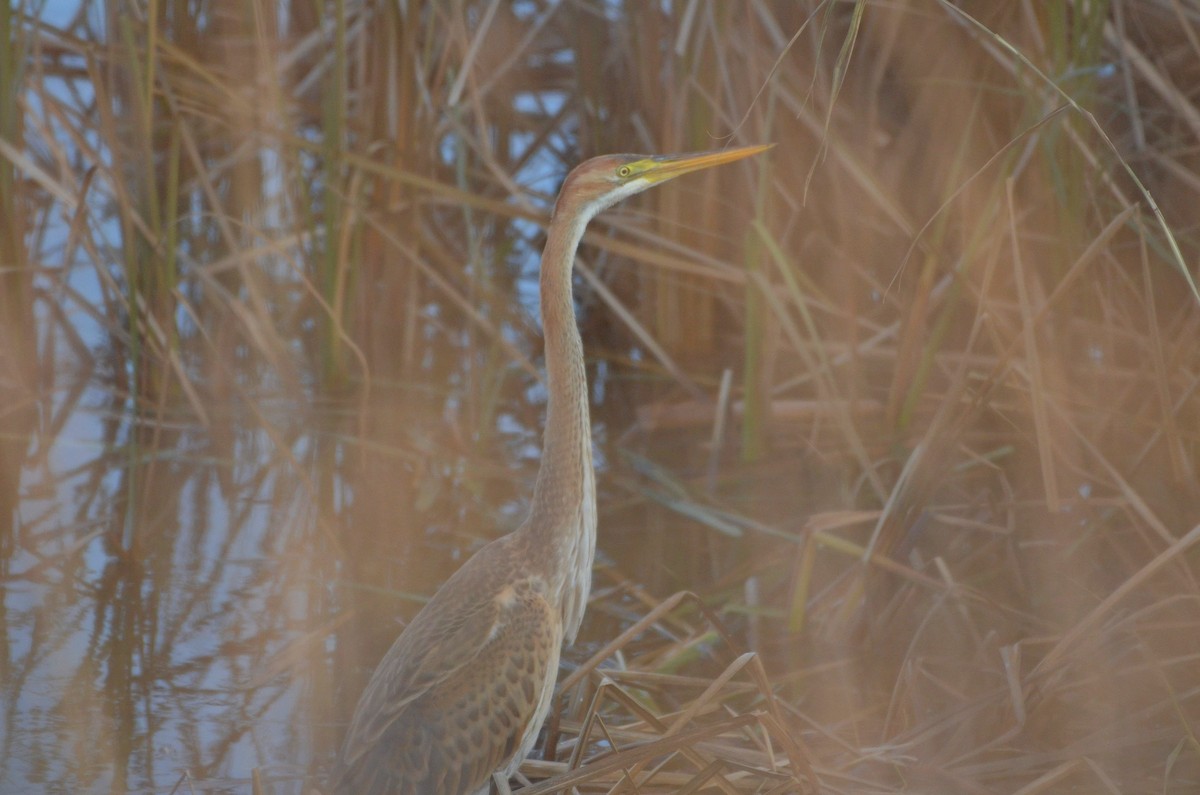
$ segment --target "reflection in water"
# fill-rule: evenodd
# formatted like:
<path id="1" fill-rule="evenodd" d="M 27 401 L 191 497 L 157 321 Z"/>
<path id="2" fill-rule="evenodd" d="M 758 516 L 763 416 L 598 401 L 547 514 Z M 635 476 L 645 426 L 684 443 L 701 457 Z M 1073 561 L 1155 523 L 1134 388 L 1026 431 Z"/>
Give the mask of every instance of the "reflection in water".
<path id="1" fill-rule="evenodd" d="M 5 251 L 2 265 L 29 263 L 25 314 L 0 317 L 0 339 L 9 342 L 36 328 L 28 347 L 0 349 L 0 508 L 7 517 L 0 536 L 3 750 L 0 754 L 0 791 L 166 791 L 182 780 L 243 783 L 257 767 L 279 792 L 299 791 L 305 774 L 322 768 L 372 667 L 419 604 L 474 548 L 520 520 L 515 484 L 530 477 L 540 404 L 514 400 L 532 381 L 509 363 L 529 349 L 527 312 L 511 299 L 538 230 L 436 204 L 422 216 L 408 208 L 367 218 L 357 206 L 342 219 L 331 208 L 347 189 L 340 164 L 319 163 L 294 135 L 324 136 L 320 118 L 288 119 L 267 134 L 255 111 L 276 101 L 274 84 L 234 97 L 270 50 L 245 47 L 258 36 L 216 9 L 164 19 L 150 109 L 130 76 L 150 48 L 146 20 L 136 19 L 131 48 L 107 34 L 125 24 L 104 6 L 81 4 L 78 16 L 55 9 L 28 33 L 46 39 L 27 55 L 42 71 L 28 85 L 29 129 L 40 136 L 66 118 L 79 126 L 39 141 L 64 169 L 62 190 L 31 205 L 28 255 Z M 366 365 L 350 377 L 327 324 L 329 313 L 311 289 L 343 223 L 356 229 L 353 278 L 365 286 L 342 316 Z M 470 284 L 468 302 L 452 287 L 433 291 L 417 277 L 429 260 Z M 276 26 L 277 44 L 320 26 L 299 12 L 291 18 L 245 22 Z M 524 181 L 560 168 L 539 155 L 512 169 Z M 391 7 L 359 34 L 397 29 Z M 297 50 L 302 68 L 319 68 L 324 52 Z M 382 179 L 373 189 L 394 203 L 397 183 Z M 403 164 L 436 172 L 444 162 Z M 407 262 L 396 251 L 421 245 Z M 488 331 L 463 320 L 474 312 Z"/>
<path id="2" fill-rule="evenodd" d="M 512 494 L 528 490 L 536 462 L 528 453 L 537 432 L 520 427 L 513 415 L 486 458 L 445 417 L 442 395 L 432 390 L 376 390 L 368 405 L 264 403 L 256 414 L 212 407 L 208 429 L 189 422 L 186 414 L 124 419 L 113 410 L 107 393 L 92 386 L 58 398 L 45 411 L 58 433 L 30 432 L 15 545 L 7 556 L 5 724 L 9 727 L 3 779 L 15 787 L 27 782 L 62 791 L 163 791 L 183 777 L 243 788 L 249 772 L 258 768 L 282 792 L 299 792 L 305 775 L 318 775 L 341 740 L 343 727 L 371 670 L 423 599 L 481 544 L 520 521 L 524 504 Z M 696 557 L 669 542 L 679 534 L 668 525 L 647 526 L 645 512 L 625 505 L 606 528 L 600 551 L 623 556 L 622 567 L 663 593 L 693 577 Z M 571 659 L 582 659 L 590 636 L 610 637 L 644 607 L 616 619 L 594 615 Z"/>
<path id="3" fill-rule="evenodd" d="M 125 422 L 97 389 L 87 389 L 71 404 L 48 405 L 46 413 L 63 419 L 56 434 L 35 434 L 32 449 L 44 466 L 27 470 L 25 490 L 40 497 L 22 501 L 17 550 L 10 563 L 19 586 L 9 589 L 7 618 L 13 630 L 30 638 L 29 649 L 15 649 L 11 664 L 22 680 L 7 691 L 21 696 L 8 704 L 10 726 L 20 727 L 12 739 L 23 751 L 8 755 L 8 781 L 38 781 L 64 789 L 125 789 L 160 784 L 183 768 L 201 775 L 236 757 L 245 741 L 256 741 L 254 725 L 284 701 L 296 701 L 285 689 L 238 692 L 230 685 L 250 682 L 307 602 L 305 568 L 288 549 L 300 548 L 313 536 L 294 488 L 263 460 L 261 433 L 239 431 L 228 457 L 218 455 L 202 431 L 165 418 Z M 283 612 L 271 607 L 281 602 L 301 609 Z"/>
<path id="4" fill-rule="evenodd" d="M 167 791 L 183 779 L 242 790 L 255 769 L 282 794 L 319 780 L 370 672 L 421 602 L 480 545 L 520 523 L 537 464 L 542 390 L 523 372 L 497 386 L 492 433 L 474 431 L 462 389 L 444 384 L 470 383 L 470 356 L 459 371 L 430 370 L 403 385 L 375 383 L 366 399 L 321 402 L 206 392 L 206 426 L 181 399 L 156 411 L 129 411 L 123 393 L 102 372 L 65 366 L 43 369 L 44 393 L 9 415 L 4 434 L 6 459 L 16 476 L 8 495 L 15 519 L 3 549 L 4 737 L 0 789 L 19 792 L 33 785 L 53 791 Z M 699 580 L 696 553 L 674 542 L 678 529 L 625 500 L 617 505 L 600 538 L 600 555 L 660 594 Z M 645 607 L 628 614 L 594 614 L 570 660 L 584 657 L 591 636 L 610 637 Z M 604 492 L 606 420 L 601 411 L 595 425 Z M 453 346 L 454 335 L 433 335 L 429 347 Z M 454 354 L 437 349 L 430 361 L 454 360 Z"/>
<path id="5" fill-rule="evenodd" d="M 93 386 L 72 391 L 57 387 L 41 410 L 45 423 L 27 426 L 18 520 L 5 557 L 5 781 L 8 787 L 37 783 L 58 791 L 134 791 L 169 787 L 184 771 L 196 780 L 244 779 L 253 768 L 297 782 L 337 744 L 347 708 L 398 626 L 483 537 L 462 529 L 494 527 L 490 505 L 511 488 L 506 467 L 480 468 L 457 443 L 431 392 L 378 390 L 360 419 L 355 406 L 328 405 L 313 412 L 300 403 L 263 406 L 257 417 L 212 406 L 210 428 L 197 427 L 186 415 L 127 418 L 115 411 L 109 394 Z M 398 583 L 403 591 L 380 595 L 360 583 Z M 9 433 L 10 451 L 22 438 Z"/>
<path id="6" fill-rule="evenodd" d="M 1176 150 L 1186 117 L 1131 61 L 1132 82 L 1094 81 L 1089 63 L 1153 51 L 1167 85 L 1200 86 L 1187 25 L 1160 24 L 1161 3 L 1063 4 L 1059 16 L 988 9 L 997 34 L 1051 76 L 1070 64 L 1071 80 L 1046 84 L 963 25 L 958 4 L 886 4 L 754 3 L 519 2 L 129 3 L 83 1 L 0 4 L 0 678 L 0 792 L 116 792 L 245 790 L 256 768 L 275 793 L 298 793 L 324 769 L 370 670 L 423 599 L 481 543 L 517 525 L 535 468 L 544 395 L 537 383 L 536 256 L 545 204 L 570 164 L 591 152 L 712 146 L 714 134 L 781 142 L 768 168 L 666 192 L 605 219 L 591 234 L 584 260 L 628 313 L 594 312 L 597 293 L 580 289 L 583 335 L 609 375 L 591 373 L 601 496 L 595 598 L 566 669 L 684 587 L 700 593 L 737 635 L 719 651 L 737 657 L 747 637 L 821 767 L 880 791 L 1038 790 L 1198 792 L 1198 584 L 1197 303 L 1177 258 L 1123 173 L 1139 173 L 1188 252 L 1195 251 L 1194 165 Z M 709 624 L 687 603 L 605 660 L 625 699 L 604 701 L 605 732 L 581 756 L 646 739 L 630 706 L 652 701 L 657 721 L 685 713 L 718 673 Z M 595 680 L 587 677 L 562 712 L 563 736 L 574 742 Z M 737 767 L 766 747 L 740 730 L 718 757 Z M 734 373 L 725 438 L 715 434 L 713 406 L 726 367 Z M 1051 87 L 1098 113 L 1044 112 Z M 693 388 L 668 378 L 648 342 L 667 347 Z M 758 706 L 753 687 L 695 718 Z M 862 41 L 847 65 L 837 45 L 862 17 Z M 663 419 L 655 436 L 628 433 L 633 415 Z M 767 459 L 736 460 L 746 450 L 771 437 Z M 1121 132 L 1140 112 L 1145 142 Z M 682 757 L 665 772 L 695 781 Z M 1163 150 L 1176 168 L 1147 168 Z"/>

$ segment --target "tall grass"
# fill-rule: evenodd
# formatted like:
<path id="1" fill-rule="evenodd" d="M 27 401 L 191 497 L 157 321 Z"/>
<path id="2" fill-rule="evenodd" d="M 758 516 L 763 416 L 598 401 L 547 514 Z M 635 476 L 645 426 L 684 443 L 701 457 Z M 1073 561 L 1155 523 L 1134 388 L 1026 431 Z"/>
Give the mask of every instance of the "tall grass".
<path id="1" fill-rule="evenodd" d="M 13 158 L 13 153 L 20 153 L 24 146 L 24 115 L 21 105 L 21 93 L 25 77 L 28 46 L 26 32 L 15 8 L 0 9 L 0 40 L 4 45 L 4 52 L 0 56 L 0 138 L 12 148 L 0 165 L 0 260 L 3 266 L 0 272 L 0 312 L 0 330 L 16 362 L 25 363 L 32 361 L 33 330 L 30 311 L 31 283 L 30 261 L 25 250 L 27 218 L 21 188 L 21 174 Z"/>
<path id="2" fill-rule="evenodd" d="M 0 515 L 12 516 L 18 507 L 20 487 L 20 462 L 24 457 L 34 406 L 30 396 L 36 381 L 36 334 L 32 320 L 32 264 L 26 250 L 26 225 L 28 220 L 24 203 L 20 170 L 13 159 L 24 147 L 24 117 L 20 103 L 28 46 L 25 33 L 15 9 L 7 7 L 0 10 L 0 141 L 7 144 L 6 156 L 0 156 L 0 399 L 6 407 L 0 411 Z M 11 530 L 5 529 L 0 535 L 4 548 L 9 548 Z"/>
<path id="3" fill-rule="evenodd" d="M 596 220 L 581 250 L 577 296 L 594 391 L 603 495 L 597 594 L 587 626 L 600 658 L 577 651 L 546 756 L 525 766 L 536 787 L 612 787 L 623 774 L 646 792 L 715 786 L 723 791 L 859 790 L 1187 792 L 1200 779 L 1196 661 L 1200 297 L 1195 290 L 1200 15 L 1180 2 L 972 2 L 354 3 L 276 5 L 87 3 L 64 27 L 36 19 L 37 5 L 0 8 L 0 277 L 5 389 L 37 406 L 54 437 L 87 386 L 106 396 L 103 440 L 73 514 L 101 524 L 113 564 L 96 612 L 117 629 L 95 648 L 122 694 L 97 696 L 80 672 L 71 698 L 125 717 L 119 764 L 134 765 L 138 706 L 154 701 L 127 646 L 144 614 L 175 617 L 171 562 L 223 544 L 204 537 L 208 503 L 185 469 L 230 500 L 231 533 L 249 533 L 251 506 L 271 504 L 268 554 L 293 555 L 278 580 L 310 585 L 302 612 L 305 630 L 261 618 L 288 639 L 288 672 L 313 685 L 304 703 L 315 770 L 395 626 L 476 545 L 520 521 L 544 406 L 533 277 L 553 195 L 571 164 L 605 151 L 680 151 L 774 141 L 770 157 L 680 181 Z M 0 473 L 41 468 L 27 439 L 8 428 Z M 91 537 L 48 528 L 71 572 Z M 28 397 L 38 382 L 61 403 Z"/>

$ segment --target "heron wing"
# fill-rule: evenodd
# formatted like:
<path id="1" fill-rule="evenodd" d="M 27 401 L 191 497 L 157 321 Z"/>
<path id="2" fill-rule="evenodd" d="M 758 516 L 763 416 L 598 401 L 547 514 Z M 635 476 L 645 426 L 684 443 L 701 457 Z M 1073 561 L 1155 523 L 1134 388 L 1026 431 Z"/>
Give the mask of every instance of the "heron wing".
<path id="1" fill-rule="evenodd" d="M 439 676 L 427 678 L 418 694 L 404 693 L 398 705 L 368 704 L 365 696 L 359 711 L 367 710 L 367 717 L 356 723 L 347 739 L 339 785 L 341 791 L 359 793 L 471 793 L 487 783 L 489 775 L 528 753 L 548 707 L 562 637 L 555 612 L 538 590 L 526 584 L 511 586 L 494 600 L 490 624 L 469 648 L 464 647 Z M 448 646 L 434 655 L 425 655 L 424 672 L 435 658 L 450 663 Z M 461 626 L 476 624 L 476 617 L 468 617 Z"/>
<path id="2" fill-rule="evenodd" d="M 341 764 L 353 765 L 355 755 L 376 744 L 380 736 L 394 720 L 408 709 L 409 704 L 452 677 L 480 651 L 484 641 L 493 632 L 499 617 L 499 607 L 494 597 L 502 586 L 489 575 L 500 567 L 486 558 L 497 558 L 499 542 L 493 542 L 476 554 L 441 586 L 427 605 L 417 614 L 392 645 L 377 666 L 359 701 L 343 744 Z"/>

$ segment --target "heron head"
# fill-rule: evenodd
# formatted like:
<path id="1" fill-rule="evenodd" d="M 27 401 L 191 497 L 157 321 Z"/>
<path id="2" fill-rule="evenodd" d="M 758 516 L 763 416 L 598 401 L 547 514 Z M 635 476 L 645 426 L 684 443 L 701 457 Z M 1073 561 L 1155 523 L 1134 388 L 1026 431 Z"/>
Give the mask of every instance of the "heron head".
<path id="1" fill-rule="evenodd" d="M 560 191 L 555 210 L 555 216 L 569 213 L 585 222 L 603 210 L 628 197 L 681 175 L 755 155 L 771 148 L 774 144 L 767 144 L 704 152 L 655 156 L 623 154 L 605 155 L 592 158 L 575 167 L 568 175 Z"/>

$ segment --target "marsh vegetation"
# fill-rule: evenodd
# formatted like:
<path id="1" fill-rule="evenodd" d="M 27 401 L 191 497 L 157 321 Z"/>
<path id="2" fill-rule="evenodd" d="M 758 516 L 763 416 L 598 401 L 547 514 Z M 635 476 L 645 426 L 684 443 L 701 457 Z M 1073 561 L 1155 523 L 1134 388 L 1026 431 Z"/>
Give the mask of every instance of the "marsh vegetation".
<path id="1" fill-rule="evenodd" d="M 519 524 L 536 469 L 543 406 L 536 294 L 538 254 L 555 189 L 572 164 L 603 151 L 674 152 L 774 141 L 769 157 L 683 179 L 598 219 L 585 241 L 575 282 L 592 392 L 600 500 L 599 563 L 582 641 L 565 655 L 560 699 L 522 791 L 756 792 L 1183 793 L 1200 790 L 1200 291 L 1200 9 L 1185 0 L 882 2 L 519 0 L 291 3 L 24 1 L 0 6 L 0 755 L 0 791 L 77 792 L 300 791 L 321 780 L 363 684 L 406 618 L 478 546 Z"/>

